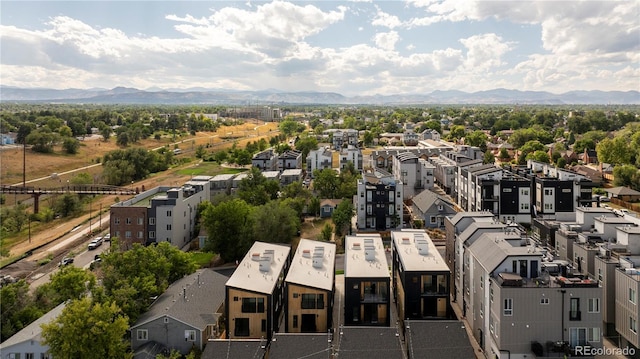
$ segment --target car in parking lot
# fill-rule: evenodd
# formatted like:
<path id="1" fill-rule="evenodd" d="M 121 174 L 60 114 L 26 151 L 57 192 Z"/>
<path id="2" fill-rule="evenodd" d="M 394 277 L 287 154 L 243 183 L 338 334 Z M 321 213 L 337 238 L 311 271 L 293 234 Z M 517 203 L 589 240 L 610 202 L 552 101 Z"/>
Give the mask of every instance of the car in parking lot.
<path id="1" fill-rule="evenodd" d="M 64 257 L 59 264 L 59 266 L 66 266 L 71 264 L 74 263 L 74 258 L 72 257 Z"/>
<path id="2" fill-rule="evenodd" d="M 111 240 L 111 238 L 110 233 L 107 233 L 103 238 L 104 241 L 106 242 L 110 242 Z"/>
<path id="3" fill-rule="evenodd" d="M 94 238 L 89 244 L 88 247 L 89 250 L 92 250 L 98 248 L 103 242 L 103 238 L 99 236 L 99 237 Z"/>

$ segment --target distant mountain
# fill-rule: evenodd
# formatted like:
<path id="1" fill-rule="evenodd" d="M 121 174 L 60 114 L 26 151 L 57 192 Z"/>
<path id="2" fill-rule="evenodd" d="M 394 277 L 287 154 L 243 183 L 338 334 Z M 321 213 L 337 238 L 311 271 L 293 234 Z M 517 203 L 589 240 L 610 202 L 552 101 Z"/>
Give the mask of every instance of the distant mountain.
<path id="1" fill-rule="evenodd" d="M 117 104 L 208 104 L 231 105 L 290 104 L 385 105 L 454 104 L 624 104 L 640 104 L 640 91 L 574 91 L 558 94 L 541 91 L 524 91 L 504 89 L 496 89 L 469 93 L 455 90 L 442 91 L 437 90 L 427 94 L 406 94 L 359 96 L 348 97 L 334 92 L 290 92 L 271 89 L 256 91 L 248 91 L 202 88 L 198 87 L 186 89 L 163 89 L 155 87 L 144 90 L 132 88 L 118 87 L 111 89 L 66 89 L 62 90 L 35 88 L 19 88 L 0 85 L 0 102 L 74 103 Z"/>

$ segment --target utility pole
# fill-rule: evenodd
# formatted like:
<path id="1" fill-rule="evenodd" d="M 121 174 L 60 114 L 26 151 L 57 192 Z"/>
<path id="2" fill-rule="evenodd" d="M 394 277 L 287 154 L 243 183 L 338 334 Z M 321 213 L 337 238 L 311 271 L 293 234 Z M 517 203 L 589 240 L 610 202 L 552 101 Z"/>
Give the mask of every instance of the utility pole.
<path id="1" fill-rule="evenodd" d="M 89 233 L 90 237 L 92 235 L 91 218 L 91 201 L 89 201 Z"/>

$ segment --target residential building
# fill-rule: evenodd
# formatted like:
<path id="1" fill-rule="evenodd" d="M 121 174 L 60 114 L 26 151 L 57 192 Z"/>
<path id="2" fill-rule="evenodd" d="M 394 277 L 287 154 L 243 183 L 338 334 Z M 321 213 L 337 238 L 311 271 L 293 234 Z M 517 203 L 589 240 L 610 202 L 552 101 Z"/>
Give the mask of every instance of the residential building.
<path id="1" fill-rule="evenodd" d="M 279 170 L 278 165 L 278 155 L 272 147 L 263 151 L 257 153 L 253 155 L 252 160 L 252 166 L 256 167 L 262 171 L 268 171 Z"/>
<path id="2" fill-rule="evenodd" d="M 640 319 L 640 312 L 638 308 L 638 293 L 640 293 L 640 256 L 636 255 L 622 256 L 619 260 L 620 267 L 615 269 L 615 328 L 620 337 L 620 347 L 631 347 L 637 352 L 640 347 L 640 337 L 638 329 L 638 322 Z"/>
<path id="3" fill-rule="evenodd" d="M 441 135 L 438 131 L 431 129 L 425 129 L 420 135 L 420 140 L 429 140 L 440 141 L 441 137 Z"/>
<path id="4" fill-rule="evenodd" d="M 435 166 L 423 159 L 418 158 L 418 156 L 410 152 L 405 152 L 394 156 L 392 164 L 393 168 L 393 173 L 395 180 L 403 182 L 403 201 L 413 197 L 422 190 L 432 188 L 434 184 L 434 176 Z"/>
<path id="5" fill-rule="evenodd" d="M 333 212 L 337 207 L 343 200 L 341 199 L 322 199 L 320 205 L 320 217 L 323 218 L 328 218 L 332 216 Z"/>
<path id="6" fill-rule="evenodd" d="M 160 349 L 164 349 L 170 352 L 175 350 L 186 356 L 194 348 L 201 351 L 208 340 L 218 338 L 221 333 L 222 324 L 221 319 L 224 309 L 224 293 L 220 290 L 229 278 L 211 269 L 200 269 L 194 273 L 184 277 L 171 284 L 164 293 L 160 295 L 147 311 L 140 316 L 134 325 L 130 328 L 131 336 L 131 346 L 134 353 L 134 358 L 147 358 L 150 353 L 146 350 L 149 346 Z"/>
<path id="7" fill-rule="evenodd" d="M 0 344 L 0 356 L 3 358 L 9 358 L 13 359 L 26 358 L 53 359 L 49 351 L 49 346 L 43 343 L 42 330 L 41 325 L 49 323 L 57 318 L 61 314 L 67 303 L 62 303 L 57 306 L 42 316 L 26 326 L 9 338 Z"/>
<path id="8" fill-rule="evenodd" d="M 278 156 L 277 161 L 277 170 L 282 171 L 293 169 L 302 169 L 302 152 L 295 150 L 288 150 Z"/>
<path id="9" fill-rule="evenodd" d="M 411 213 L 414 220 L 418 219 L 423 221 L 424 228 L 445 228 L 445 218 L 454 216 L 457 212 L 455 209 L 455 205 L 445 198 L 437 194 L 430 189 L 422 191 L 411 199 Z"/>
<path id="10" fill-rule="evenodd" d="M 340 150 L 340 171 L 344 170 L 349 162 L 352 163 L 356 171 L 361 172 L 363 169 L 363 157 L 361 149 L 355 146 L 349 145 L 348 147 Z"/>
<path id="11" fill-rule="evenodd" d="M 383 243 L 379 234 L 357 234 L 356 236 L 345 236 L 344 277 L 345 286 L 344 291 L 344 325 L 349 326 L 390 326 L 390 276 Z"/>
<path id="12" fill-rule="evenodd" d="M 366 172 L 357 182 L 357 192 L 354 204 L 356 208 L 357 218 L 357 228 L 360 230 L 376 230 L 381 231 L 403 227 L 403 183 L 393 178 L 390 174 L 380 170 L 376 170 L 371 172 Z"/>
<path id="13" fill-rule="evenodd" d="M 455 320 L 410 320 L 405 320 L 405 339 L 407 347 L 408 359 L 419 359 L 428 358 L 449 359 L 472 358 L 476 357 L 463 322 Z"/>
<path id="14" fill-rule="evenodd" d="M 327 147 L 319 149 L 310 151 L 306 159 L 307 166 L 306 167 L 307 172 L 313 179 L 313 173 L 316 169 L 320 170 L 325 169 L 331 169 L 333 166 L 333 158 L 332 151 Z"/>
<path id="15" fill-rule="evenodd" d="M 280 175 L 280 183 L 283 187 L 284 186 L 288 185 L 294 182 L 301 182 L 303 179 L 303 170 L 301 169 L 287 169 L 282 171 Z"/>
<path id="16" fill-rule="evenodd" d="M 316 241 L 305 239 L 300 239 L 290 267 L 285 280 L 286 285 L 285 316 L 285 333 L 325 333 L 333 327 L 333 303 L 335 288 L 335 263 L 336 247 L 335 243 Z"/>
<path id="17" fill-rule="evenodd" d="M 139 243 L 144 245 L 166 241 L 179 248 L 183 247 L 197 236 L 195 219 L 199 204 L 210 199 L 210 182 L 194 179 L 179 187 L 172 187 L 160 186 L 139 194 L 130 199 L 116 203 L 110 207 L 110 237 L 117 237 L 124 248 L 128 248 L 134 243 Z"/>
<path id="18" fill-rule="evenodd" d="M 275 181 L 279 183 L 280 182 L 281 172 L 279 171 L 263 171 L 262 174 L 266 180 L 271 180 Z"/>
<path id="19" fill-rule="evenodd" d="M 419 140 L 420 140 L 420 134 L 415 133 L 413 130 L 409 130 L 411 131 L 405 131 L 403 134 L 403 142 L 405 146 L 415 146 L 417 145 Z"/>
<path id="20" fill-rule="evenodd" d="M 218 194 L 225 193 L 230 194 L 233 187 L 233 180 L 236 174 L 220 174 L 213 177 L 210 181 L 210 193 L 212 197 Z"/>
<path id="21" fill-rule="evenodd" d="M 352 327 L 346 326 L 341 328 L 336 335 L 339 346 L 334 350 L 337 358 L 362 359 L 404 359 L 406 358 L 400 336 L 396 327 Z"/>
<path id="22" fill-rule="evenodd" d="M 273 333 L 278 329 L 284 305 L 284 280 L 291 262 L 290 247 L 284 245 L 260 242 L 255 242 L 227 282 L 225 288 L 225 314 L 227 335 L 228 339 L 255 339 L 266 338 L 270 340 Z"/>
<path id="23" fill-rule="evenodd" d="M 409 152 L 414 154 L 421 159 L 428 160 L 434 156 L 437 156 L 451 149 L 450 147 L 394 147 L 381 150 L 375 150 L 371 152 L 369 159 L 370 168 L 383 169 L 390 172 L 393 170 L 393 158 L 399 154 Z"/>
<path id="24" fill-rule="evenodd" d="M 333 150 L 339 150 L 349 145 L 357 147 L 359 138 L 358 135 L 358 131 L 354 129 L 345 129 L 343 130 L 337 130 L 333 131 L 333 136 L 332 140 L 333 144 Z"/>
<path id="25" fill-rule="evenodd" d="M 404 229 L 391 232 L 393 296 L 396 303 L 399 320 L 412 319 L 445 319 L 454 317 L 449 304 L 450 294 L 450 270 L 425 230 Z"/>

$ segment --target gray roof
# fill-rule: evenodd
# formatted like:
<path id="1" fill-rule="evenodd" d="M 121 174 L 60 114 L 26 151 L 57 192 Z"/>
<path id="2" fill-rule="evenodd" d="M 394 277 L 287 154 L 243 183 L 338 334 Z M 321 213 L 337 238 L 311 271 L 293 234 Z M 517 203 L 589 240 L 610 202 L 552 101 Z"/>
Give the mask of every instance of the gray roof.
<path id="1" fill-rule="evenodd" d="M 510 256 L 542 256 L 542 253 L 538 251 L 531 251 L 531 247 L 525 246 L 514 246 L 507 240 L 518 240 L 521 238 L 519 234 L 513 233 L 495 232 L 497 233 L 485 233 L 478 238 L 469 248 L 470 252 L 485 269 L 489 274 L 501 264 L 504 260 Z"/>
<path id="2" fill-rule="evenodd" d="M 225 295 L 224 286 L 228 277 L 208 268 L 199 270 L 172 283 L 169 287 L 136 322 L 131 328 L 137 327 L 154 320 L 167 316 L 202 330 L 209 324 L 215 324 L 219 315 L 215 312 L 223 304 Z M 183 297 L 186 292 L 186 299 Z"/>
<path id="3" fill-rule="evenodd" d="M 389 278 L 390 276 L 384 248 L 380 234 L 375 233 L 369 234 L 358 234 L 345 237 L 344 274 L 345 278 Z M 367 260 L 366 253 L 374 253 L 373 260 Z M 367 249 L 369 241 L 371 241 L 372 249 Z"/>
<path id="4" fill-rule="evenodd" d="M 626 195 L 639 196 L 640 192 L 632 189 L 628 187 L 620 186 L 622 187 L 608 188 L 604 190 L 608 192 L 615 195 Z"/>
<path id="5" fill-rule="evenodd" d="M 338 333 L 339 338 L 336 350 L 339 358 L 360 359 L 401 359 L 404 357 L 399 335 L 398 330 L 394 327 L 341 327 Z"/>
<path id="6" fill-rule="evenodd" d="M 502 170 L 501 168 L 497 167 L 493 164 L 487 164 L 479 166 L 478 166 L 468 169 L 468 172 L 474 175 L 479 175 L 494 172 L 501 172 Z"/>
<path id="7" fill-rule="evenodd" d="M 432 205 L 442 202 L 447 205 L 453 210 L 454 205 L 448 201 L 443 197 L 437 194 L 429 189 L 428 189 L 421 192 L 417 195 L 412 198 L 412 202 L 422 213 L 426 213 Z"/>
<path id="8" fill-rule="evenodd" d="M 134 354 L 134 359 L 155 359 L 158 354 L 162 354 L 165 355 L 169 354 L 168 348 L 164 345 L 155 341 L 150 341 L 135 349 Z"/>
<path id="9" fill-rule="evenodd" d="M 227 282 L 225 286 L 266 294 L 272 294 L 276 283 L 285 263 L 288 259 L 291 248 L 285 245 L 279 244 L 260 242 L 256 241 L 252 246 Z M 274 250 L 274 256 L 268 266 L 268 271 L 264 272 L 260 270 L 260 263 L 257 259 L 264 256 L 266 250 Z"/>
<path id="10" fill-rule="evenodd" d="M 331 348 L 332 344 L 329 340 L 328 334 L 322 333 L 306 333 L 302 334 L 282 333 L 275 334 L 269 346 L 269 359 L 289 359 L 293 358 L 324 359 L 331 358 Z"/>
<path id="11" fill-rule="evenodd" d="M 464 218 L 469 217 L 488 217 L 493 218 L 494 215 L 490 212 L 482 211 L 477 211 L 473 212 L 460 212 L 451 218 L 450 222 L 454 225 L 455 225 L 461 220 Z"/>
<path id="12" fill-rule="evenodd" d="M 236 359 L 240 358 L 245 359 L 260 359 L 264 357 L 265 351 L 266 341 L 258 339 L 237 340 L 231 339 L 220 339 L 216 340 L 209 340 L 201 356 L 202 359 Z"/>
<path id="13" fill-rule="evenodd" d="M 333 290 L 335 273 L 335 261 L 336 247 L 335 243 L 316 241 L 305 239 L 301 239 L 297 248 L 285 281 L 289 283 L 293 283 L 314 288 L 318 288 L 329 291 Z M 313 266 L 314 254 L 321 252 L 315 248 L 322 248 L 322 266 L 318 268 Z"/>
<path id="14" fill-rule="evenodd" d="M 450 320 L 426 321 L 414 321 L 408 320 L 406 323 L 407 329 L 405 333 L 409 356 L 409 359 L 430 358 L 448 359 L 471 358 L 475 358 L 474 350 L 470 342 L 464 323 L 461 321 Z"/>
<path id="15" fill-rule="evenodd" d="M 468 240 L 473 237 L 476 232 L 480 229 L 492 229 L 496 232 L 500 232 L 508 226 L 502 223 L 488 222 L 473 222 L 459 235 L 458 239 L 464 243 Z"/>
<path id="16" fill-rule="evenodd" d="M 42 339 L 41 334 L 42 330 L 40 325 L 49 323 L 60 315 L 65 307 L 66 303 L 62 303 L 31 323 L 0 344 L 0 352 L 4 349 L 23 342 L 32 340 L 38 342 Z"/>
<path id="17" fill-rule="evenodd" d="M 399 231 L 392 231 L 391 234 L 394 247 L 403 266 L 405 271 L 449 271 L 449 267 L 442 258 L 440 254 L 427 233 L 423 230 L 404 229 Z M 427 250 L 426 254 L 420 254 L 416 244 L 418 239 L 425 239 L 427 242 Z"/>

